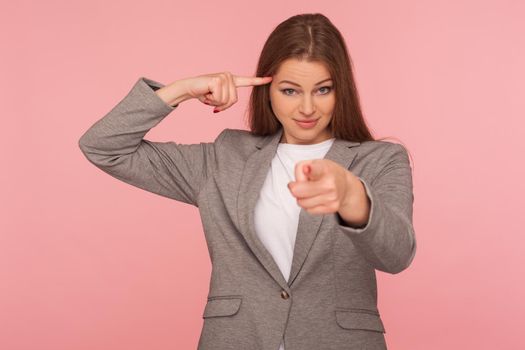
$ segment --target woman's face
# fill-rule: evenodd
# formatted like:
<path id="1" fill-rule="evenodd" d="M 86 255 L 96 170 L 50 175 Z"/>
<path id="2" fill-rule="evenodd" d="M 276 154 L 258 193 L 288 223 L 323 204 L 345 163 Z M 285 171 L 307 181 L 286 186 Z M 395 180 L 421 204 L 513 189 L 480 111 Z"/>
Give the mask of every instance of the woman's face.
<path id="1" fill-rule="evenodd" d="M 316 144 L 331 138 L 331 127 L 330 123 L 335 105 L 335 95 L 330 74 L 323 63 L 302 61 L 292 58 L 282 62 L 270 85 L 270 98 L 273 111 L 283 127 L 283 135 L 280 142 L 295 144 Z"/>

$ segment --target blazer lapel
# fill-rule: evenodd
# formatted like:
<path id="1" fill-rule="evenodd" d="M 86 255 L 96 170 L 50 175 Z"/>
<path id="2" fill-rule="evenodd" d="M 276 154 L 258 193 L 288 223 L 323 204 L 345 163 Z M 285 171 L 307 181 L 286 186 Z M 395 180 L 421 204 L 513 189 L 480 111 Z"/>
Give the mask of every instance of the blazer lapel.
<path id="1" fill-rule="evenodd" d="M 276 152 L 283 130 L 281 127 L 279 131 L 274 134 L 261 139 L 255 146 L 255 150 L 246 161 L 240 184 L 237 205 L 237 213 L 239 225 L 241 229 L 241 233 L 244 237 L 248 245 L 256 257 L 272 277 L 280 284 L 283 289 L 288 290 L 289 288 L 284 277 L 274 259 L 264 245 L 259 239 L 256 234 L 254 220 L 254 212 L 256 203 L 270 167 L 272 159 Z"/>
<path id="2" fill-rule="evenodd" d="M 282 126 L 277 132 L 262 139 L 255 145 L 256 149 L 248 159 L 244 168 L 239 189 L 237 208 L 238 221 L 243 235 L 248 245 L 256 257 L 272 277 L 280 284 L 283 289 L 288 290 L 303 265 L 325 215 L 312 215 L 301 208 L 290 274 L 288 283 L 270 253 L 256 235 L 254 220 L 254 212 L 256 203 L 274 157 L 283 132 Z M 361 143 L 336 139 L 323 159 L 331 159 L 348 170 L 357 153 L 356 146 Z"/>

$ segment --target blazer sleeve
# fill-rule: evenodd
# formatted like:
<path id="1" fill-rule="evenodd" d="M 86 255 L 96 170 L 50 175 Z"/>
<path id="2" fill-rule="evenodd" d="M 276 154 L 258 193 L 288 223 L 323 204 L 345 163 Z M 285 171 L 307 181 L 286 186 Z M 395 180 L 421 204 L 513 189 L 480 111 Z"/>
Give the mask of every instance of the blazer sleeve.
<path id="1" fill-rule="evenodd" d="M 145 134 L 179 105 L 172 106 L 164 102 L 154 91 L 165 85 L 141 76 L 125 97 L 107 114 L 91 126 L 80 138 L 78 144 L 85 157 L 98 168 L 117 179 L 147 191 L 198 207 L 197 198 L 206 181 L 212 174 L 215 167 L 215 149 L 225 134 L 225 129 L 213 142 L 196 144 L 179 144 L 175 142 L 156 142 L 144 139 Z"/>
<path id="2" fill-rule="evenodd" d="M 413 225 L 413 207 L 414 197 L 413 192 L 412 173 L 406 149 L 401 144 L 389 143 L 378 160 L 376 174 L 370 183 L 359 177 L 365 188 L 367 196 L 370 200 L 371 206 L 367 223 L 364 227 L 356 228 L 347 225 L 337 213 L 338 228 L 351 237 L 352 241 L 370 263 L 378 270 L 394 274 L 402 271 L 410 265 L 415 255 L 416 249 L 416 240 Z"/>

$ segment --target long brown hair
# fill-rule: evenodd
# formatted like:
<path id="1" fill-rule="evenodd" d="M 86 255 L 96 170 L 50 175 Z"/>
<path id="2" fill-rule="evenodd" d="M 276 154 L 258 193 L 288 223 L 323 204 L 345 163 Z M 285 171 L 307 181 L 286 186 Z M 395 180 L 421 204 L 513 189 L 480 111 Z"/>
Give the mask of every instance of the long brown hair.
<path id="1" fill-rule="evenodd" d="M 256 76 L 274 76 L 282 62 L 291 58 L 324 63 L 331 75 L 336 100 L 331 123 L 332 137 L 359 142 L 375 140 L 374 139 L 364 120 L 354 79 L 351 60 L 343 36 L 327 17 L 319 13 L 295 15 L 282 22 L 275 28 L 266 41 L 259 58 L 256 72 Z M 269 84 L 258 86 L 253 86 L 248 107 L 248 123 L 251 134 L 262 136 L 272 134 L 282 127 L 272 110 L 270 103 Z"/>

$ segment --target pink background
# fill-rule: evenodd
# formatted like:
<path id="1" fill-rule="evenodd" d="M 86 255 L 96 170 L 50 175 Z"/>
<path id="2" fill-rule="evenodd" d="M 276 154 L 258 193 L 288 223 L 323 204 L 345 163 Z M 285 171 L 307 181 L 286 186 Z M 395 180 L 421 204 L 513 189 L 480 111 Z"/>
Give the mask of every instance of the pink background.
<path id="1" fill-rule="evenodd" d="M 0 348 L 5 350 L 196 349 L 211 268 L 197 208 L 137 189 L 106 175 L 86 160 L 76 144 L 82 133 L 120 101 L 141 75 L 165 83 L 191 76 L 228 70 L 237 75 L 252 75 L 264 41 L 277 24 L 296 13 L 320 12 L 329 17 L 345 36 L 353 60 L 365 116 L 376 137 L 392 136 L 407 146 L 413 161 L 415 206 L 413 219 L 419 247 L 412 266 L 397 276 L 378 272 L 379 308 L 385 323 L 388 349 L 525 349 L 523 333 L 525 306 L 524 202 L 525 68 L 525 7 L 523 1 L 271 1 L 259 4 L 240 1 L 201 2 L 151 1 L 4 1 L 0 12 L 1 64 L 0 106 L 2 122 L 0 187 Z M 192 100 L 185 103 L 145 137 L 152 140 L 191 143 L 212 140 L 224 128 L 247 128 L 244 119 L 249 89 L 241 89 L 238 104 L 215 116 L 211 108 Z"/>

